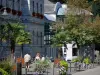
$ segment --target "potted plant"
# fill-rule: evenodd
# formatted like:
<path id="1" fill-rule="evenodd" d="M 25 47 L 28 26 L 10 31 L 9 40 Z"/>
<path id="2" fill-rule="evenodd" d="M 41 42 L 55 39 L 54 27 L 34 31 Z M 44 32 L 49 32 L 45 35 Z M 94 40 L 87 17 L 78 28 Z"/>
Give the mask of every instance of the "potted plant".
<path id="1" fill-rule="evenodd" d="M 37 15 L 36 14 L 34 11 L 32 14 L 33 17 Z"/>
<path id="2" fill-rule="evenodd" d="M 51 64 L 49 60 L 47 59 L 43 60 L 45 61 L 39 60 L 38 59 L 35 63 L 34 73 L 40 75 L 38 74 L 42 74 L 47 71 L 45 70 L 49 68 L 50 68 L 50 64 Z"/>
<path id="3" fill-rule="evenodd" d="M 13 9 L 12 10 L 12 14 L 15 15 L 17 14 L 17 11 Z"/>
<path id="4" fill-rule="evenodd" d="M 10 13 L 11 11 L 11 9 L 10 8 L 6 8 L 7 13 Z"/>
<path id="5" fill-rule="evenodd" d="M 22 15 L 22 12 L 20 11 L 18 11 L 17 15 L 20 16 Z"/>
<path id="6" fill-rule="evenodd" d="M 43 19 L 44 16 L 41 14 L 40 15 L 40 19 Z"/>
<path id="7" fill-rule="evenodd" d="M 68 64 L 65 60 L 61 60 L 60 63 L 60 70 L 59 71 L 60 75 L 66 75 L 68 68 Z"/>
<path id="8" fill-rule="evenodd" d="M 40 14 L 38 13 L 36 13 L 36 17 L 39 18 L 40 16 Z"/>
<path id="9" fill-rule="evenodd" d="M 87 58 L 84 58 L 83 63 L 85 63 L 85 68 L 88 68 L 88 66 L 91 62 L 91 61 L 89 57 L 85 57 Z"/>

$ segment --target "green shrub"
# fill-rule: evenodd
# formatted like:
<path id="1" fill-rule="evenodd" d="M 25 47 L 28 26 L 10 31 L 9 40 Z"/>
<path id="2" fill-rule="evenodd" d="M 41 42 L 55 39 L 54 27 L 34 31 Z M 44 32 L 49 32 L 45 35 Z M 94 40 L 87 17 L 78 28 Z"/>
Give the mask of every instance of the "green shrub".
<path id="1" fill-rule="evenodd" d="M 0 62 L 0 68 L 1 68 L 9 74 L 11 75 L 11 71 L 12 67 L 9 61 L 7 60 Z"/>
<path id="2" fill-rule="evenodd" d="M 91 60 L 87 57 L 82 61 L 86 64 L 90 64 L 91 62 Z"/>
<path id="3" fill-rule="evenodd" d="M 68 69 L 68 64 L 65 60 L 61 60 L 60 63 L 60 71 L 59 69 L 60 73 L 60 74 L 65 75 L 66 75 L 66 73 Z"/>
<path id="4" fill-rule="evenodd" d="M 72 62 L 80 62 L 82 58 L 80 57 L 78 57 L 74 59 L 73 58 Z"/>
<path id="5" fill-rule="evenodd" d="M 6 71 L 0 68 L 0 73 L 1 71 L 2 75 L 9 75 Z"/>
<path id="6" fill-rule="evenodd" d="M 35 67 L 34 71 L 40 73 L 44 72 L 44 70 L 45 72 L 47 68 L 50 68 L 50 64 L 51 64 L 50 60 L 46 59 L 43 61 L 39 60 L 35 62 Z"/>
<path id="7" fill-rule="evenodd" d="M 61 60 L 60 62 L 60 66 L 62 66 L 66 68 L 66 72 L 68 69 L 68 64 L 65 60 Z"/>

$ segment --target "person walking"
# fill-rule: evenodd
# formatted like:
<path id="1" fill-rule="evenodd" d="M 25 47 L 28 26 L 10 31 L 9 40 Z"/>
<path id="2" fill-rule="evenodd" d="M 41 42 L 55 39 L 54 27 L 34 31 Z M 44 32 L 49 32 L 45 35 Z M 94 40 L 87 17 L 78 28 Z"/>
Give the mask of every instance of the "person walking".
<path id="1" fill-rule="evenodd" d="M 25 65 L 27 70 L 29 71 L 29 66 L 31 58 L 31 57 L 28 53 L 24 55 L 24 59 Z"/>

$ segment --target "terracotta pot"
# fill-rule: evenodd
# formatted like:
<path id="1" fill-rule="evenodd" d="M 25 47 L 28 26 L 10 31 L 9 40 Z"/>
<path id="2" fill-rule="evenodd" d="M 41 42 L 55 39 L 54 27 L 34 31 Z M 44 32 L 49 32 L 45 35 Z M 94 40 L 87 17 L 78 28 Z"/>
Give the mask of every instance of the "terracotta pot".
<path id="1" fill-rule="evenodd" d="M 39 18 L 40 16 L 40 14 L 38 13 L 36 13 L 36 17 Z"/>
<path id="2" fill-rule="evenodd" d="M 10 8 L 6 8 L 7 13 L 10 13 L 11 11 L 11 9 Z"/>
<path id="3" fill-rule="evenodd" d="M 37 15 L 36 14 L 34 11 L 32 14 L 33 17 Z"/>
<path id="4" fill-rule="evenodd" d="M 15 15 L 17 14 L 17 11 L 13 9 L 12 10 L 12 14 Z"/>
<path id="5" fill-rule="evenodd" d="M 22 12 L 20 11 L 19 10 L 17 15 L 20 16 L 22 15 Z"/>
<path id="6" fill-rule="evenodd" d="M 40 15 L 40 19 L 43 19 L 44 16 L 41 14 Z"/>

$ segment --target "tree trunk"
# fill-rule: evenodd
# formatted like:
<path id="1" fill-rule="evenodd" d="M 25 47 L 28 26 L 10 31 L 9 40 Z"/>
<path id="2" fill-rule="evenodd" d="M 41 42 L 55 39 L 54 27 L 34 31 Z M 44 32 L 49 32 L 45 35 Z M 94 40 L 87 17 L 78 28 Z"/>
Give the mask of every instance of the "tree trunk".
<path id="1" fill-rule="evenodd" d="M 58 58 L 61 58 L 62 54 L 62 51 L 60 47 L 58 49 Z"/>
<path id="2" fill-rule="evenodd" d="M 15 41 L 13 40 L 12 39 L 10 43 L 11 45 L 11 61 L 12 65 L 14 62 L 14 58 L 15 46 Z"/>

